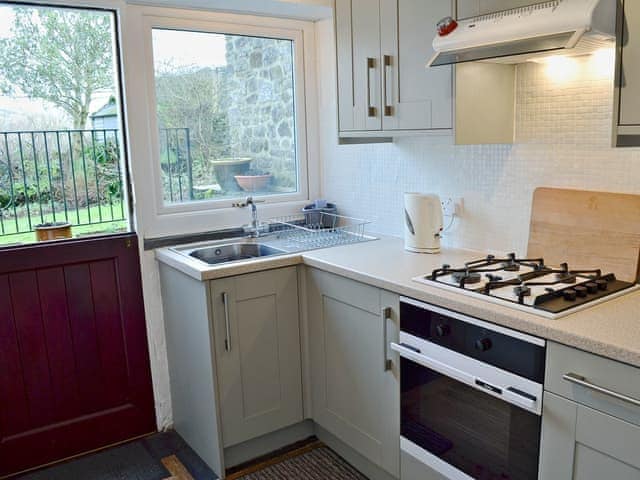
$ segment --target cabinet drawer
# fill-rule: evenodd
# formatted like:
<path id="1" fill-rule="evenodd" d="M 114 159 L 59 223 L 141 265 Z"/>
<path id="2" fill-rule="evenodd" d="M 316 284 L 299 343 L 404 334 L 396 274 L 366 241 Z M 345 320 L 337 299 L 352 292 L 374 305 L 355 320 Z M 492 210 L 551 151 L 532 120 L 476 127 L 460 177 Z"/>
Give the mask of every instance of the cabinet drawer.
<path id="1" fill-rule="evenodd" d="M 632 400 L 640 402 L 640 369 L 592 354 L 558 344 L 549 342 L 547 350 L 547 368 L 545 377 L 545 389 L 564 397 L 640 426 L 640 406 Z M 578 381 L 582 380 L 585 384 L 573 381 L 566 375 L 571 375 Z M 619 396 L 629 397 L 626 401 Z"/>

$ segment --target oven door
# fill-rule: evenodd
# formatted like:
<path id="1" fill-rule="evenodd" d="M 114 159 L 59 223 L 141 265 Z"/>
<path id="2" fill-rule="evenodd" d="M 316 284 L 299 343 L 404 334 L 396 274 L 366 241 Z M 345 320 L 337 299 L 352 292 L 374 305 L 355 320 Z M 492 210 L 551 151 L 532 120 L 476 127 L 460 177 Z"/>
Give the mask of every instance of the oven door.
<path id="1" fill-rule="evenodd" d="M 541 421 L 538 405 L 543 386 L 537 384 L 529 385 L 520 383 L 515 388 L 509 374 L 437 346 L 425 354 L 418 348 L 405 344 L 391 344 L 401 357 L 401 446 L 404 451 L 446 477 L 455 480 L 537 480 Z M 439 351 L 454 358 L 434 358 Z M 465 361 L 469 368 L 464 370 Z"/>

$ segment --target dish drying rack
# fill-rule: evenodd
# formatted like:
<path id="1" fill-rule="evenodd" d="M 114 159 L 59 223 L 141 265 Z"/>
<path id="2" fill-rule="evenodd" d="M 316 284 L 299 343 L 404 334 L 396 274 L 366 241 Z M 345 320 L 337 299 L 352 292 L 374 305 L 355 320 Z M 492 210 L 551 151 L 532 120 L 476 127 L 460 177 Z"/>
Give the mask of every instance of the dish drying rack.
<path id="1" fill-rule="evenodd" d="M 316 212 L 318 213 L 294 215 L 274 218 L 270 219 L 271 231 L 277 234 L 279 238 L 297 243 L 309 248 L 323 248 L 360 242 L 370 239 L 365 233 L 365 226 L 371 222 L 365 220 L 324 212 Z"/>

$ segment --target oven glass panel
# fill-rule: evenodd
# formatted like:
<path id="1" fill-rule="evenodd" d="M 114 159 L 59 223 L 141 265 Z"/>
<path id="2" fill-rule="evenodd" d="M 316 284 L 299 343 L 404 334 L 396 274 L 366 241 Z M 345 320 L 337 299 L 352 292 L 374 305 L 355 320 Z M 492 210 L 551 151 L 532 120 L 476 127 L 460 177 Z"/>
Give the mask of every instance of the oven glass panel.
<path id="1" fill-rule="evenodd" d="M 531 413 L 406 359 L 401 358 L 401 435 L 475 479 L 484 480 L 537 480 L 541 417 Z"/>

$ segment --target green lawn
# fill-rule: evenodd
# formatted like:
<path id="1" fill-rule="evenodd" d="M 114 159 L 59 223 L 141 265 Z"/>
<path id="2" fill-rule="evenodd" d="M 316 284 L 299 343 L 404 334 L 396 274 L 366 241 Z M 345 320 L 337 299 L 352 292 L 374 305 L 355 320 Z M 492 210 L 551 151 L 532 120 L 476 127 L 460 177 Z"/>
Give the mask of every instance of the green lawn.
<path id="1" fill-rule="evenodd" d="M 103 233 L 112 233 L 126 231 L 128 228 L 128 222 L 120 220 L 116 221 L 108 221 L 114 217 L 121 216 L 121 203 L 113 203 L 113 209 L 114 215 L 111 217 L 111 205 L 101 206 L 102 214 L 102 218 L 105 223 L 99 223 L 90 225 L 76 226 L 75 225 L 89 222 L 89 214 L 91 217 L 91 221 L 96 222 L 100 221 L 99 211 L 101 209 L 97 206 L 80 209 L 77 215 L 75 210 L 69 210 L 68 215 L 68 221 L 73 224 L 72 231 L 74 237 Z M 5 235 L 0 232 L 0 245 L 4 245 L 18 243 L 30 243 L 35 241 L 35 232 L 20 233 L 16 233 L 16 226 L 14 217 L 4 218 Z M 41 223 L 38 207 L 31 206 L 31 212 L 32 226 Z M 27 216 L 18 216 L 18 230 L 29 230 L 29 224 Z M 64 211 L 60 212 L 56 210 L 56 221 L 65 221 Z M 44 215 L 45 222 L 53 222 L 53 215 L 49 213 Z"/>

